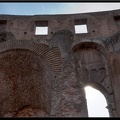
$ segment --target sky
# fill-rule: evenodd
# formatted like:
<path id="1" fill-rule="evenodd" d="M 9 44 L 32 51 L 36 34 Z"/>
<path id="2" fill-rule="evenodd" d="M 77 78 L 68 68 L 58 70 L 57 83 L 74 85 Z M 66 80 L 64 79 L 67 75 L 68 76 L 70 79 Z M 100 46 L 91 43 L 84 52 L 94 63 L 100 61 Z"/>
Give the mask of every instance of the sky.
<path id="1" fill-rule="evenodd" d="M 88 113 L 89 117 L 109 117 L 109 113 L 107 107 L 106 109 L 107 103 L 107 102 L 103 94 L 99 91 L 93 88 L 93 87 L 88 86 L 84 88 L 86 89 L 85 90 L 87 102 Z"/>
<path id="2" fill-rule="evenodd" d="M 102 2 L 96 3 L 91 2 L 87 3 L 89 2 L 82 3 L 84 2 L 79 3 L 81 2 L 70 2 L 72 3 L 68 2 L 22 2 L 24 3 L 20 2 L 17 3 L 13 2 L 0 2 L 0 14 L 4 14 L 21 15 L 40 15 L 47 14 L 45 15 L 50 14 L 65 14 L 82 13 L 90 12 L 105 11 L 119 9 L 120 9 L 120 2 L 116 3 L 118 2 L 111 2 L 113 3 L 108 2 L 100 3 Z"/>
<path id="3" fill-rule="evenodd" d="M 62 14 L 68 14 L 83 13 L 96 12 L 100 11 L 104 11 L 115 10 L 120 9 L 120 2 L 111 2 L 101 3 L 103 2 L 98 3 L 94 3 L 86 2 L 88 3 L 78 2 L 58 2 L 31 2 L 33 3 L 28 2 L 24 3 L 26 2 L 21 3 L 23 2 L 18 3 L 12 2 L 0 2 L 0 14 L 18 15 L 45 15 Z M 105 108 L 107 105 L 105 98 L 98 90 L 93 89 L 89 87 L 87 87 L 86 89 L 85 87 L 87 103 L 89 115 L 89 117 L 108 117 L 108 110 Z M 100 101 L 99 103 L 97 102 Z M 93 95 L 94 93 L 94 97 Z"/>

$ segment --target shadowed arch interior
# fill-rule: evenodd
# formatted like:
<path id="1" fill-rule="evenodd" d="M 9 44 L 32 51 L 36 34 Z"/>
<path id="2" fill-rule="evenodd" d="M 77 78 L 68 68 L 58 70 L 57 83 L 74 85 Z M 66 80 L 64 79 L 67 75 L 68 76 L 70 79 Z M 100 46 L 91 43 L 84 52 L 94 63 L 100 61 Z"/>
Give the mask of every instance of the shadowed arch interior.
<path id="1" fill-rule="evenodd" d="M 4 116 L 4 114 L 16 112 L 23 107 L 27 105 L 29 105 L 36 109 L 40 109 L 44 111 L 48 114 L 50 114 L 51 90 L 51 82 L 53 77 L 53 73 L 49 65 L 42 57 L 35 53 L 28 50 L 22 49 L 16 49 L 12 50 L 9 50 L 1 53 L 0 60 L 0 97 L 0 116 Z"/>
<path id="2" fill-rule="evenodd" d="M 79 50 L 80 49 L 93 49 L 99 52 L 104 55 L 105 58 L 107 55 L 107 50 L 101 45 L 97 43 L 93 42 L 82 42 L 80 43 L 79 43 L 73 46 L 72 48 L 73 52 L 75 52 Z"/>

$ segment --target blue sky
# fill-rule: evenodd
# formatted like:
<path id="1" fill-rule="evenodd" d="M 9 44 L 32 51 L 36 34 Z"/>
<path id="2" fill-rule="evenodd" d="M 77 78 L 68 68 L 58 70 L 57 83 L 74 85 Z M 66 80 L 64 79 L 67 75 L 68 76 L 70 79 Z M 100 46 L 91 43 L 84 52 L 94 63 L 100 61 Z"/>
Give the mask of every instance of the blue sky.
<path id="1" fill-rule="evenodd" d="M 86 2 L 88 3 L 84 2 L 86 3 L 80 2 L 70 2 L 72 3 L 68 2 L 30 2 L 32 3 L 28 2 L 0 2 L 0 14 L 4 14 L 21 15 L 34 15 L 51 14 L 65 14 L 80 13 L 93 12 L 100 11 L 104 11 L 111 10 L 120 9 L 120 3 L 115 2 L 114 4 L 114 2 L 110 3 L 111 2 L 98 3 Z"/>
<path id="2" fill-rule="evenodd" d="M 30 2 L 26 3 L 25 2 L 23 3 L 0 3 L 0 14 L 7 14 L 22 15 L 28 15 L 43 14 L 59 14 L 62 13 L 63 15 L 66 8 L 67 7 L 65 3 L 48 3 L 50 2 L 44 3 L 41 2 L 35 3 L 32 2 L 31 4 Z"/>
<path id="3" fill-rule="evenodd" d="M 102 11 L 115 10 L 120 9 L 120 2 L 116 3 L 118 2 L 113 3 L 115 2 L 109 3 L 111 2 L 101 3 L 103 2 L 97 3 L 92 3 L 86 2 L 88 3 L 78 2 L 79 3 L 75 2 L 76 3 L 72 2 L 73 3 L 67 2 L 49 2 L 37 2 L 39 3 L 31 2 L 33 3 L 27 2 L 28 3 L 22 2 L 17 3 L 11 2 L 10 3 L 4 2 L 0 2 L 0 14 L 20 15 L 37 15 L 60 14 L 69 14 L 80 13 L 95 12 Z M 93 102 L 93 95 L 86 95 L 90 98 L 86 98 L 89 99 L 94 103 L 91 103 L 90 102 L 91 106 L 95 106 L 95 103 L 95 102 L 99 100 L 97 99 L 96 98 Z M 99 116 L 98 114 L 100 113 L 105 116 L 109 116 L 107 115 L 108 114 L 104 115 L 105 111 L 101 109 L 100 109 L 96 115 L 90 115 L 93 116 Z M 95 113 L 97 111 L 98 107 L 97 108 L 93 109 L 92 113 Z M 103 105 L 104 101 L 104 100 L 100 99 L 102 100 L 99 99 L 100 100 Z M 97 98 L 98 98 L 98 94 L 101 96 L 101 95 L 102 94 L 96 93 Z M 93 91 L 90 91 L 90 89 L 87 90 L 91 93 L 93 93 Z M 100 106 L 101 106 L 101 104 L 97 104 L 97 102 L 96 104 Z M 104 108 L 106 107 L 105 105 Z M 95 98 L 95 94 L 94 97 Z M 92 110 L 92 107 L 91 108 Z"/>

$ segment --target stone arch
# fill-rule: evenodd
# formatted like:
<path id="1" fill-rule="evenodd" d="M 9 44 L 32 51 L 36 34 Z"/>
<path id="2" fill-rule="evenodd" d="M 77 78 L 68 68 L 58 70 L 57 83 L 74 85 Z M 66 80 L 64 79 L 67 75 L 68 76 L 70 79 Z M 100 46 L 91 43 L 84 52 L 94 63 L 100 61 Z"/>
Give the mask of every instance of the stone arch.
<path id="1" fill-rule="evenodd" d="M 0 68 L 1 66 L 0 72 L 1 76 L 0 77 L 0 97 L 1 95 L 0 102 L 0 116 L 6 116 L 6 114 L 14 112 L 12 117 L 13 117 L 15 113 L 24 107 L 29 105 L 31 108 L 27 108 L 28 112 L 31 109 L 31 114 L 34 109 L 42 110 L 38 112 L 39 116 L 40 114 L 39 112 L 45 111 L 48 115 L 50 115 L 51 97 L 52 87 L 53 73 L 47 62 L 42 57 L 35 53 L 28 50 L 18 49 L 11 49 L 13 50 L 8 50 L 4 52 L 1 53 L 0 60 Z"/>
<path id="2" fill-rule="evenodd" d="M 95 51 L 99 51 L 103 56 L 104 54 L 104 56 L 107 60 L 107 56 L 108 52 L 103 45 L 100 44 L 96 42 L 91 42 L 90 40 L 88 41 L 83 40 L 85 41 L 74 44 L 74 46 L 72 48 L 73 52 L 75 52 L 80 49 L 87 49 L 91 48 L 97 50 Z"/>
<path id="3" fill-rule="evenodd" d="M 35 116 L 49 116 L 50 114 L 51 99 L 52 87 L 52 81 L 54 78 L 54 76 L 60 74 L 61 70 L 61 64 L 60 53 L 58 48 L 55 48 L 49 49 L 49 47 L 43 44 L 33 43 L 35 42 L 17 41 L 12 41 L 8 42 L 2 42 L 0 45 L 0 52 L 1 56 L 0 59 L 4 59 L 3 61 L 0 65 L 5 69 L 1 71 L 1 81 L 3 81 L 0 86 L 6 87 L 5 89 L 8 93 L 4 96 L 3 97 L 0 103 L 2 103 L 2 101 L 8 97 L 11 98 L 6 102 L 3 103 L 10 107 L 8 107 L 7 110 L 4 106 L 6 105 L 2 105 L 1 110 L 0 116 L 5 116 L 12 117 L 21 116 L 21 112 L 16 112 L 20 110 L 26 105 L 31 106 L 21 111 L 28 111 L 28 113 L 30 109 L 32 115 Z M 22 63 L 25 65 L 21 65 L 22 62 L 17 66 L 22 66 L 17 69 L 14 71 L 14 68 L 16 68 L 17 60 L 19 63 L 19 56 L 21 56 L 20 61 L 23 61 L 21 59 L 26 60 Z M 33 91 L 33 98 L 28 96 L 26 92 L 24 94 L 24 90 L 27 91 L 27 89 L 30 89 Z M 18 102 L 11 107 L 10 108 L 11 105 L 16 98 L 20 101 Z M 39 79 L 39 76 L 43 76 L 40 79 L 40 85 L 38 80 L 31 80 L 35 78 Z M 45 94 L 40 93 L 40 95 L 38 95 L 38 94 L 42 88 L 45 92 Z M 32 99 L 34 99 L 38 96 L 40 98 L 34 103 Z M 37 67 L 37 65 L 38 67 L 40 62 L 41 71 L 41 73 Z M 8 79 L 14 81 L 9 84 L 7 83 Z M 27 77 L 33 75 L 32 79 L 28 80 Z M 15 83 L 18 88 L 14 87 L 10 87 L 12 83 L 15 87 Z M 31 59 L 32 57 L 32 60 L 28 66 L 29 60 L 28 62 L 26 61 Z M 31 64 L 34 64 L 32 69 L 29 68 Z M 36 57 L 38 61 L 33 61 L 34 57 Z M 1 94 L 5 94 L 4 93 L 1 87 Z M 9 92 L 9 88 L 14 92 L 11 93 Z M 19 73 L 17 74 L 12 75 L 12 73 L 17 72 Z M 25 76 L 24 80 L 19 76 Z M 10 94 L 15 94 L 14 96 L 10 97 Z M 27 72 L 24 71 L 27 67 L 28 68 Z M 34 83 L 31 81 L 35 81 L 35 85 L 31 84 Z M 5 65 L 2 66 L 2 63 L 4 63 L 5 61 Z M 14 60 L 15 64 L 11 62 Z M 10 62 L 13 64 L 6 64 Z M 30 92 L 28 94 L 32 94 L 32 92 L 28 91 Z M 27 65 L 26 68 L 22 67 Z M 36 70 L 36 74 L 32 74 L 33 72 L 35 73 Z M 22 70 L 18 70 L 22 68 L 24 69 Z M 32 73 L 29 73 L 30 69 Z M 8 74 L 6 74 L 6 71 L 8 71 Z M 42 96 L 41 100 L 40 102 L 40 100 L 41 95 Z M 24 73 L 20 73 L 23 71 L 25 72 Z M 18 90 L 23 91 L 23 92 L 18 92 L 20 91 Z M 28 85 L 29 83 L 28 88 L 27 87 L 27 83 Z M 32 90 L 33 87 L 35 90 Z M 37 78 L 35 77 L 33 76 L 37 76 Z M 30 102 L 28 101 L 30 98 Z M 33 114 L 32 112 L 31 110 L 33 110 Z M 35 113 L 34 115 L 34 111 L 36 111 Z M 23 82 L 27 81 L 26 82 L 26 83 Z M 43 110 L 43 111 L 40 110 L 44 109 Z M 16 79 L 18 78 L 19 80 Z M 7 85 L 2 85 L 5 84 Z M 27 97 L 24 96 L 26 95 Z"/>
<path id="4" fill-rule="evenodd" d="M 105 48 L 98 44 L 93 42 L 82 42 L 84 43 L 77 44 L 77 45 L 73 47 L 73 51 L 75 59 L 77 66 L 77 71 L 78 77 L 81 76 L 83 77 L 78 78 L 84 83 L 82 84 L 90 83 L 94 83 L 98 84 L 104 88 L 109 94 L 111 102 L 110 103 L 112 107 L 113 110 L 114 108 L 113 91 L 112 82 L 110 78 L 110 75 L 108 65 L 107 52 L 105 49 Z"/>
<path id="5" fill-rule="evenodd" d="M 111 117 L 115 117 L 114 116 L 111 104 L 112 100 L 110 95 L 106 89 L 101 85 L 97 83 L 93 82 L 87 82 L 83 85 L 85 86 L 83 87 L 90 86 L 95 89 L 101 92 L 104 96 L 106 100 L 107 104 L 106 108 L 107 108 L 109 112 L 109 116 Z"/>
<path id="6" fill-rule="evenodd" d="M 107 52 L 105 49 L 105 48 L 98 44 L 93 42 L 82 42 L 82 43 L 75 45 L 73 48 L 74 55 L 77 66 L 80 67 L 80 68 L 82 71 L 84 82 L 87 81 L 94 81 L 99 83 L 106 87 L 106 88 L 109 92 L 111 94 L 112 92 L 111 87 L 111 83 L 109 75 L 108 65 L 107 56 L 106 58 Z M 97 82 L 96 80 L 97 77 Z"/>
<path id="7" fill-rule="evenodd" d="M 61 68 L 61 57 L 60 53 L 59 48 L 55 47 L 51 49 L 46 45 L 30 41 L 29 42 L 24 40 L 20 40 L 22 41 L 12 41 L 2 42 L 0 45 L 0 53 L 8 50 L 17 49 L 27 49 L 36 53 L 39 55 L 49 63 L 54 73 L 54 74 L 58 74 L 61 73 L 62 69 Z"/>

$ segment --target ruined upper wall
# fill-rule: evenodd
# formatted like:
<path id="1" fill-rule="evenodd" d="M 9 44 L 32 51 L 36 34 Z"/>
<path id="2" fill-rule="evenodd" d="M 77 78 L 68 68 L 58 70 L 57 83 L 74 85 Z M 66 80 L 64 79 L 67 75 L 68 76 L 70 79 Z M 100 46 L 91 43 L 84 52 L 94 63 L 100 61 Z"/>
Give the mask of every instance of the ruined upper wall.
<path id="1" fill-rule="evenodd" d="M 29 16 L 11 15 L 0 15 L 0 32 L 5 31 L 7 31 L 13 33 L 13 34 L 17 40 L 24 40 L 22 39 L 31 40 L 35 40 L 39 41 L 41 39 L 50 39 L 53 34 L 59 30 L 67 30 L 71 31 L 74 35 L 74 39 L 87 38 L 106 37 L 107 37 L 111 36 L 119 31 L 120 27 L 120 10 L 114 10 L 112 11 L 95 12 L 91 13 L 74 14 L 54 15 L 39 15 Z M 48 35 L 35 35 L 35 29 L 37 25 L 44 26 L 48 26 Z M 88 33 L 84 33 L 78 34 L 75 33 L 75 25 L 83 25 L 81 24 L 86 24 L 87 26 Z"/>

